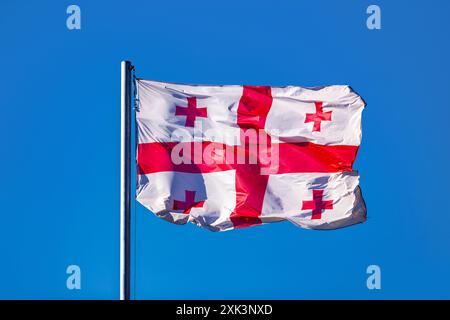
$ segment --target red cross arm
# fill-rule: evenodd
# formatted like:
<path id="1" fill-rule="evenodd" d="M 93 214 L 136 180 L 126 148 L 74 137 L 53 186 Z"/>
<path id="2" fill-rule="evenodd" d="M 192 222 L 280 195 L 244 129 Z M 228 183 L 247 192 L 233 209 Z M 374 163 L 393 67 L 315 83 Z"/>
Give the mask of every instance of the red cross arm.
<path id="1" fill-rule="evenodd" d="M 278 157 L 279 161 L 278 166 L 276 163 L 271 165 L 269 172 L 274 174 L 312 172 L 336 172 L 351 171 L 358 152 L 358 146 L 337 145 L 333 146 L 328 146 L 311 143 L 279 143 L 277 148 L 272 148 L 272 158 L 276 157 L 276 152 L 279 153 Z"/>
<path id="2" fill-rule="evenodd" d="M 176 142 L 170 142 L 166 143 L 144 143 L 138 145 L 138 166 L 139 174 L 146 174 L 158 172 L 171 171 L 193 173 L 204 173 L 231 170 L 238 167 L 236 158 L 230 163 L 226 163 L 227 151 L 226 145 L 218 143 L 206 142 L 181 142 L 181 144 L 190 144 L 191 156 L 191 164 L 173 164 L 171 157 L 172 150 L 178 143 Z M 311 172 L 334 172 L 351 171 L 358 150 L 358 146 L 327 146 L 310 143 L 303 143 L 291 144 L 283 143 L 278 145 L 279 159 L 279 165 L 270 165 L 269 173 L 273 174 Z M 200 163 L 194 164 L 194 149 L 197 148 L 203 150 L 209 146 L 213 152 L 204 154 Z M 234 146 L 234 156 L 236 157 L 238 149 L 245 153 L 241 147 Z M 221 156 L 211 156 L 211 154 L 223 154 Z M 238 166 L 247 166 L 242 164 Z M 217 153 L 213 151 L 217 149 Z M 254 172 L 253 168 L 250 172 Z"/>

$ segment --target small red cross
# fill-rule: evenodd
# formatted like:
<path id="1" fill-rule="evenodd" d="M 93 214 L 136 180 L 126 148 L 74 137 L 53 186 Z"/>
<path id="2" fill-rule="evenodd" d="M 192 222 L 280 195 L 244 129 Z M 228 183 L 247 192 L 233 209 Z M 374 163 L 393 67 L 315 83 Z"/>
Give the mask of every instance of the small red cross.
<path id="1" fill-rule="evenodd" d="M 174 199 L 173 210 L 183 210 L 185 214 L 189 214 L 191 208 L 196 207 L 203 207 L 204 201 L 201 201 L 195 202 L 195 197 L 196 191 L 186 190 L 185 191 L 185 201 L 175 200 Z"/>
<path id="2" fill-rule="evenodd" d="M 196 117 L 207 117 L 207 108 L 197 108 L 197 98 L 193 97 L 188 97 L 187 99 L 188 103 L 187 107 L 176 106 L 176 110 L 175 115 L 178 116 L 186 116 L 186 120 L 185 125 L 187 127 L 194 127 Z"/>
<path id="3" fill-rule="evenodd" d="M 331 200 L 323 201 L 322 199 L 324 190 L 313 190 L 313 200 L 309 201 L 303 201 L 302 206 L 302 210 L 311 210 L 312 208 L 312 214 L 311 219 L 321 219 L 322 211 L 325 210 L 329 210 L 333 209 L 333 201 Z"/>
<path id="4" fill-rule="evenodd" d="M 331 121 L 331 117 L 332 111 L 324 112 L 323 111 L 322 102 L 315 102 L 316 112 L 317 113 L 311 114 L 313 113 L 308 113 L 306 114 L 305 123 L 314 122 L 313 129 L 312 128 L 313 133 L 315 131 L 320 132 L 321 130 L 321 121 Z"/>

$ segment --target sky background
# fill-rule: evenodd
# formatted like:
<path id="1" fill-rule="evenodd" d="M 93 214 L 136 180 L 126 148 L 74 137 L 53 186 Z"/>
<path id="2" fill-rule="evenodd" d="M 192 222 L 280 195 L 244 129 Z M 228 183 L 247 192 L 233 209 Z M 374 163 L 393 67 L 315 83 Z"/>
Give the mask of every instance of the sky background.
<path id="1" fill-rule="evenodd" d="M 450 54 L 448 16 L 450 1 L 237 1 L 22 1 L 2 0 L 0 4 L 1 109 L 0 126 L 1 155 L 0 212 L 0 298 L 51 299 L 117 299 L 119 295 L 119 182 L 120 138 L 120 61 L 127 58 L 135 64 L 138 77 L 173 82 L 220 84 L 303 85 L 349 84 L 366 100 L 367 106 L 363 114 L 363 142 L 354 168 L 360 171 L 362 188 L 368 211 L 367 223 L 339 230 L 322 232 L 300 229 L 286 222 L 215 234 L 192 225 L 176 226 L 157 218 L 137 203 L 133 203 L 133 297 L 140 299 L 239 299 L 450 298 L 450 235 L 449 182 Z M 368 30 L 366 8 L 371 4 L 379 4 L 382 15 L 382 30 Z M 66 269 L 71 263 L 81 267 L 81 290 L 68 290 Z M 81 30 L 68 30 L 66 9 L 72 3 L 81 7 Z M 366 268 L 373 263 L 381 268 L 381 290 L 368 290 Z"/>

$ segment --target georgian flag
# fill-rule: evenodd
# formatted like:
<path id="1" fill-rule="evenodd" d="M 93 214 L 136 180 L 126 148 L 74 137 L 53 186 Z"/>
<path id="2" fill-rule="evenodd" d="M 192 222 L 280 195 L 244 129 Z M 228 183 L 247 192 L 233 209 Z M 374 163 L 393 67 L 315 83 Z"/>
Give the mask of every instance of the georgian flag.
<path id="1" fill-rule="evenodd" d="M 267 223 L 288 220 L 300 227 L 314 229 L 334 229 L 362 222 L 366 220 L 366 208 L 360 191 L 358 173 L 352 169 L 361 140 L 361 113 L 366 103 L 348 86 L 328 86 L 312 88 L 294 87 L 185 85 L 143 80 L 137 80 L 138 103 L 136 118 L 138 134 L 137 161 L 138 168 L 137 201 L 161 218 L 177 224 L 190 222 L 213 231 L 221 231 Z"/>

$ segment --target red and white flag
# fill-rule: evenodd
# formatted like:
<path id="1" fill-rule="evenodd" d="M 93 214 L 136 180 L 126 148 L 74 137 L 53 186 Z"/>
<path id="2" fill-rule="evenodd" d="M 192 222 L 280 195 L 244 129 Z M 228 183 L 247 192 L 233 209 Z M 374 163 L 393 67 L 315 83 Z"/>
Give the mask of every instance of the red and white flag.
<path id="1" fill-rule="evenodd" d="M 287 220 L 303 228 L 320 229 L 334 229 L 366 221 L 366 209 L 359 187 L 359 175 L 352 167 L 361 141 L 361 114 L 365 105 L 362 99 L 348 86 L 328 86 L 312 88 L 296 87 L 184 85 L 143 80 L 137 80 L 138 102 L 136 111 L 138 148 L 137 153 L 138 176 L 137 199 L 140 203 L 158 216 L 176 224 L 184 224 L 190 222 L 213 231 L 220 231 L 272 222 Z"/>

